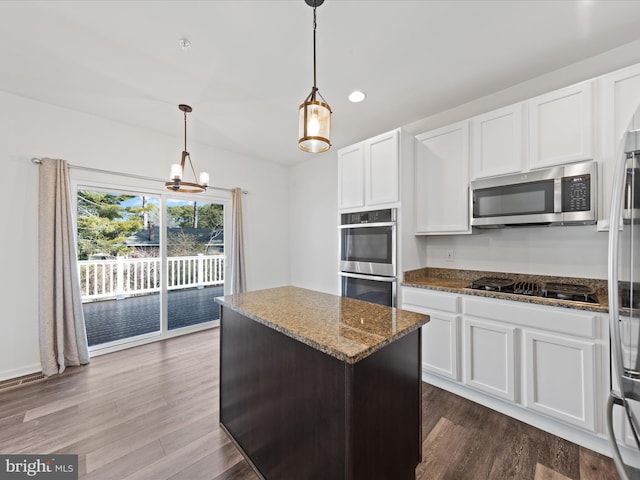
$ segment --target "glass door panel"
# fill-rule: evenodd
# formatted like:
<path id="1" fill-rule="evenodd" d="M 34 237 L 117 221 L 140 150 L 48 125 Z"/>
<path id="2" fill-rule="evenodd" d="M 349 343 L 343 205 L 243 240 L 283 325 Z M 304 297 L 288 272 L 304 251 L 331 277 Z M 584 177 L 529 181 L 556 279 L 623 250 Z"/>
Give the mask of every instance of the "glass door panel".
<path id="1" fill-rule="evenodd" d="M 161 311 L 160 306 L 161 276 L 160 239 L 158 233 L 160 197 L 83 189 L 77 191 L 77 215 L 78 265 L 86 329 L 90 347 L 112 345 L 128 341 L 132 338 L 159 333 L 161 329 Z"/>
<path id="2" fill-rule="evenodd" d="M 167 224 L 167 295 L 168 329 L 172 330 L 213 321 L 219 319 L 219 306 L 215 303 L 214 298 L 223 294 L 224 286 L 224 216 L 223 205 L 204 201 L 190 201 L 178 199 L 168 199 L 166 208 Z"/>

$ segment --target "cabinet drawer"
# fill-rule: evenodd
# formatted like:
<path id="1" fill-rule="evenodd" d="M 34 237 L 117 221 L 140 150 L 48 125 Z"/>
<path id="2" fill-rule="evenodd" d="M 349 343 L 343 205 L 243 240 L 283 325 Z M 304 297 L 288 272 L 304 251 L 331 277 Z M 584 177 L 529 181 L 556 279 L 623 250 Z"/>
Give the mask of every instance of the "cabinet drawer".
<path id="1" fill-rule="evenodd" d="M 597 319 L 598 315 L 592 312 L 582 312 L 565 308 L 526 304 L 517 302 L 497 299 L 483 299 L 476 297 L 463 296 L 462 306 L 464 314 L 476 317 L 486 318 L 511 324 L 539 329 L 587 338 L 597 338 Z"/>
<path id="2" fill-rule="evenodd" d="M 459 312 L 459 296 L 455 294 L 444 292 L 439 292 L 431 290 L 418 288 L 404 287 L 402 290 L 402 298 L 403 308 L 410 310 L 415 306 L 428 311 L 433 310 L 438 310 L 453 313 Z"/>

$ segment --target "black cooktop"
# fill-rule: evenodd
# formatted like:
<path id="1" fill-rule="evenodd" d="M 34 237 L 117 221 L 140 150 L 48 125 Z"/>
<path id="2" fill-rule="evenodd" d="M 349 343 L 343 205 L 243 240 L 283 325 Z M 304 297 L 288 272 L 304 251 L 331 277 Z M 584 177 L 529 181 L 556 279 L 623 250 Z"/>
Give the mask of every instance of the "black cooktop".
<path id="1" fill-rule="evenodd" d="M 524 295 L 590 303 L 599 303 L 595 294 L 595 290 L 591 287 L 583 285 L 552 282 L 545 283 L 541 286 L 534 282 L 522 281 L 516 281 L 510 278 L 504 277 L 482 277 L 471 282 L 469 288 L 477 290 L 492 291 L 520 295 Z"/>

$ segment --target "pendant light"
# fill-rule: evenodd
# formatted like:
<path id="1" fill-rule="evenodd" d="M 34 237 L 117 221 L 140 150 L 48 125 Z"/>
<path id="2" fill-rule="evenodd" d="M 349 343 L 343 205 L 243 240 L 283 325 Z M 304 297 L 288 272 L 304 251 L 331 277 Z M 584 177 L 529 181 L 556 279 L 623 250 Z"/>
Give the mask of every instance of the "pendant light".
<path id="1" fill-rule="evenodd" d="M 301 150 L 312 153 L 318 153 L 327 151 L 331 147 L 330 140 L 330 121 L 332 111 L 320 93 L 316 85 L 316 7 L 321 6 L 325 0 L 305 0 L 305 3 L 313 8 L 313 86 L 310 94 L 299 108 L 299 139 L 298 143 Z"/>
<path id="2" fill-rule="evenodd" d="M 184 104 L 180 104 L 178 109 L 184 113 L 184 150 L 182 151 L 181 164 L 171 164 L 170 181 L 165 183 L 165 187 L 170 191 L 188 193 L 200 193 L 206 191 L 209 183 L 209 174 L 206 172 L 201 172 L 198 179 L 189 154 L 187 150 L 187 113 L 192 111 L 192 107 Z M 187 158 L 194 178 L 194 182 L 183 181 L 185 165 Z"/>

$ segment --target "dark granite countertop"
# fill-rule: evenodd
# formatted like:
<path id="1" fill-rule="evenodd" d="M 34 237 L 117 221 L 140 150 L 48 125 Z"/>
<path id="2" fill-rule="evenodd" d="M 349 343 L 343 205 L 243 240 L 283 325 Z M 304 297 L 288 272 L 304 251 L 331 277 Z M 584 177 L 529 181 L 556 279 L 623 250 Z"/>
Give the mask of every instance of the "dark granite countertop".
<path id="1" fill-rule="evenodd" d="M 607 280 L 567 277 L 547 276 L 523 274 L 504 272 L 496 272 L 435 268 L 427 268 L 420 269 L 404 272 L 403 281 L 401 285 L 405 286 L 444 291 L 455 293 L 510 300 L 526 303 L 538 304 L 604 313 L 608 312 Z M 491 291 L 476 290 L 469 288 L 471 282 L 485 276 L 507 278 L 517 281 L 529 281 L 542 285 L 549 282 L 568 283 L 590 286 L 595 289 L 595 295 L 599 303 L 595 304 L 591 303 L 532 296 L 521 295 Z"/>
<path id="2" fill-rule="evenodd" d="M 291 286 L 287 286 L 215 298 L 216 302 L 288 336 L 347 363 L 356 363 L 390 343 L 415 330 L 430 320 L 426 315 Z"/>

